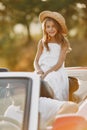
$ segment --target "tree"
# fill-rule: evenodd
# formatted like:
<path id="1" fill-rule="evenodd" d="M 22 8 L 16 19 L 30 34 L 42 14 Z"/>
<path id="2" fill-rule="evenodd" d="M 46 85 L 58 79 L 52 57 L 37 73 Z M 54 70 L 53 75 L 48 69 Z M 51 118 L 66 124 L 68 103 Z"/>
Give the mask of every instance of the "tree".
<path id="1" fill-rule="evenodd" d="M 28 52 L 27 48 L 31 48 L 30 42 L 31 44 L 33 40 L 30 33 L 30 25 L 34 18 L 38 18 L 39 13 L 44 10 L 49 10 L 58 11 L 62 13 L 66 19 L 67 25 L 70 31 L 71 30 L 76 27 L 78 30 L 78 32 L 74 37 L 82 38 L 87 36 L 87 27 L 85 27 L 85 25 L 87 22 L 87 15 L 86 17 L 87 8 L 79 8 L 77 7 L 77 3 L 82 5 L 85 6 L 87 5 L 87 1 L 83 0 L 60 0 L 62 1 L 54 0 L 31 0 L 33 1 L 27 0 L 1 0 L 0 4 L 2 5 L 2 9 L 0 8 L 0 47 L 0 53 L 2 58 L 5 58 L 11 69 L 15 67 L 18 63 L 20 59 L 22 60 L 25 58 Z M 13 30 L 14 26 L 15 25 L 17 24 L 20 23 L 24 25 L 27 29 L 27 36 L 21 37 L 16 35 Z M 19 58 L 22 55 L 20 54 L 24 55 L 24 57 L 23 59 Z M 32 54 L 32 60 L 30 61 L 33 61 L 33 58 L 34 54 Z M 21 44 L 19 44 L 20 42 L 21 39 Z M 84 24 L 84 28 L 83 26 Z M 80 32 L 79 30 L 80 28 Z M 9 56 L 9 60 L 8 58 Z M 28 40 L 25 40 L 26 39 Z M 23 53 L 24 52 L 26 53 Z"/>

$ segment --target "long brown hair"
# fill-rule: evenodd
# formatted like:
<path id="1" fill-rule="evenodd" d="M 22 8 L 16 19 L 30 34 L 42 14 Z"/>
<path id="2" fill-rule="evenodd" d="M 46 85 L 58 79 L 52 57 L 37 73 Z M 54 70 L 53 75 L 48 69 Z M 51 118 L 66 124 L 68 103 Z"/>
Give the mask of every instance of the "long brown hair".
<path id="1" fill-rule="evenodd" d="M 54 23 L 58 33 L 55 35 L 55 38 L 58 44 L 62 44 L 61 45 L 62 48 L 67 47 L 67 51 L 68 53 L 71 49 L 70 44 L 68 40 L 62 33 L 62 29 L 59 23 L 55 20 L 49 17 L 48 17 L 43 21 L 42 25 L 43 33 L 43 43 L 44 45 L 47 49 L 49 51 L 48 43 L 49 41 L 49 37 L 46 31 L 46 25 L 47 21 L 53 21 Z"/>

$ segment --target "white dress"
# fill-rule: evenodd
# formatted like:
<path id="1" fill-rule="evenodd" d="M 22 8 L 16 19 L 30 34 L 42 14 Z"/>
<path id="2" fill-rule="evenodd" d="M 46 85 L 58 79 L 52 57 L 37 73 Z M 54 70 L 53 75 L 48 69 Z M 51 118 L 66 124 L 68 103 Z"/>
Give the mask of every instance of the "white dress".
<path id="1" fill-rule="evenodd" d="M 69 86 L 68 77 L 66 71 L 64 67 L 64 62 L 62 66 L 62 67 L 56 71 L 54 71 L 50 73 L 46 76 L 44 80 L 47 81 L 51 88 L 53 89 L 55 97 L 53 98 L 55 98 L 62 101 L 64 100 L 67 101 L 69 96 Z M 59 57 L 61 49 L 61 48 L 60 44 L 54 43 L 48 43 L 48 44 L 50 51 L 46 51 L 48 50 L 44 47 L 42 55 L 41 55 L 39 60 L 39 64 L 42 70 L 45 72 L 48 70 L 58 62 Z"/>

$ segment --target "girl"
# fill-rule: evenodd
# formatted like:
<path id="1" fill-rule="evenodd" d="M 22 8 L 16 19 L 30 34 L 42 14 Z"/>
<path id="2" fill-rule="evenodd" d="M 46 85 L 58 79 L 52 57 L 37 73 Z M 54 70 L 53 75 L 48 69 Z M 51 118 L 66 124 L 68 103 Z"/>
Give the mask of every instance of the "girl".
<path id="1" fill-rule="evenodd" d="M 69 90 L 68 76 L 67 75 L 64 67 L 64 63 L 66 56 L 67 52 L 71 51 L 70 50 L 70 46 L 68 40 L 63 36 L 67 34 L 67 28 L 65 22 L 65 20 L 62 15 L 56 12 L 48 11 L 44 11 L 40 13 L 39 17 L 40 21 L 42 24 L 43 34 L 43 38 L 39 41 L 37 53 L 34 62 L 34 66 L 36 73 L 40 75 L 42 79 L 44 79 L 49 84 L 52 89 L 54 93 L 54 98 L 60 100 L 68 100 Z"/>

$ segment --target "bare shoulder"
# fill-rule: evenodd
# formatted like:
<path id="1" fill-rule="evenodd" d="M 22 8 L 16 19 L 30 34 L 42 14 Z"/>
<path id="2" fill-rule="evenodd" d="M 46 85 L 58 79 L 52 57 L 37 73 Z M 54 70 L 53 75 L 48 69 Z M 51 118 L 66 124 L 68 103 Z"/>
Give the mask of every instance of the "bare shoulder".
<path id="1" fill-rule="evenodd" d="M 65 42 L 66 45 L 63 45 L 61 48 L 62 53 L 63 52 L 67 52 L 68 47 L 67 44 Z"/>
<path id="2" fill-rule="evenodd" d="M 65 40 L 62 46 L 62 52 L 67 53 L 71 51 L 72 50 L 70 46 L 70 45 L 69 41 L 66 37 Z"/>
<path id="3" fill-rule="evenodd" d="M 72 51 L 72 49 L 70 45 L 70 43 L 68 39 L 68 38 L 65 37 L 65 48 L 67 52 L 67 53 L 71 51 Z"/>

